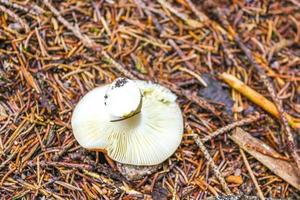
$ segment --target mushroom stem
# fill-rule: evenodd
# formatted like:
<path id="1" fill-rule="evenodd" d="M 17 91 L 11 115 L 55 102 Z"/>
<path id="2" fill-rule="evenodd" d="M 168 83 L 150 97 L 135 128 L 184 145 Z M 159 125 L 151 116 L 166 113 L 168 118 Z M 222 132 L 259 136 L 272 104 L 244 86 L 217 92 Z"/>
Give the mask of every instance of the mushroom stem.
<path id="1" fill-rule="evenodd" d="M 104 103 L 110 115 L 110 120 L 111 122 L 124 120 L 129 118 L 139 113 L 140 113 L 142 105 L 142 95 L 140 90 L 136 83 L 134 81 L 124 78 L 119 78 L 112 82 L 108 88 L 104 97 Z"/>
<path id="2" fill-rule="evenodd" d="M 114 119 L 113 118 L 109 121 L 112 122 L 116 122 L 128 119 L 138 114 L 140 114 L 142 106 L 142 95 L 140 101 L 138 108 L 133 112 L 127 115 L 121 116 L 118 117 L 120 118 Z"/>

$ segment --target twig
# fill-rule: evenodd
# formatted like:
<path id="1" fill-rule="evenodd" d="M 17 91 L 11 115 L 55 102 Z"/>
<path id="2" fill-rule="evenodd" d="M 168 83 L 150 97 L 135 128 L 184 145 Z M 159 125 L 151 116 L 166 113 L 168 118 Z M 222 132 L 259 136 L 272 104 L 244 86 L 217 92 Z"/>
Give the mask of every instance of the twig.
<path id="1" fill-rule="evenodd" d="M 192 0 L 185 0 L 188 4 L 191 9 L 199 19 L 202 23 L 203 22 L 209 20 L 209 18 L 203 13 L 198 10 L 197 9 L 191 1 Z"/>
<path id="2" fill-rule="evenodd" d="M 219 180 L 222 187 L 226 194 L 228 195 L 232 194 L 224 178 L 218 169 L 218 168 L 210 155 L 208 151 L 202 142 L 199 136 L 195 134 L 194 134 L 193 130 L 189 127 L 188 128 L 191 132 L 193 135 L 193 137 L 197 145 L 200 149 L 204 155 L 205 158 L 208 162 L 213 171 L 217 178 Z"/>
<path id="3" fill-rule="evenodd" d="M 27 13 L 29 13 L 35 15 L 39 15 L 45 12 L 43 9 L 38 6 L 34 4 L 34 6 L 32 2 L 29 4 L 27 5 L 30 5 L 31 9 L 29 9 L 18 4 L 7 0 L 0 0 L 0 4 L 1 3 L 7 6 L 23 11 Z"/>
<path id="4" fill-rule="evenodd" d="M 164 0 L 158 0 L 158 1 L 162 6 L 162 7 L 166 8 L 179 18 L 185 22 L 186 24 L 193 28 L 198 28 L 202 26 L 203 24 L 199 22 L 196 20 L 194 20 L 190 18 L 184 14 L 178 11 L 178 10 L 171 6 L 171 4 L 170 4 Z"/>
<path id="5" fill-rule="evenodd" d="M 72 141 L 67 144 L 67 145 L 63 147 L 61 151 L 58 152 L 58 153 L 53 156 L 53 161 L 59 161 L 60 158 L 67 153 L 70 148 L 71 148 L 75 141 L 73 139 Z"/>
<path id="6" fill-rule="evenodd" d="M 188 69 L 185 67 L 179 67 L 179 70 L 187 73 L 191 75 L 196 78 L 199 82 L 201 84 L 205 87 L 207 87 L 207 84 L 201 76 L 193 71 L 193 70 Z"/>
<path id="7" fill-rule="evenodd" d="M 257 71 L 264 84 L 267 88 L 270 94 L 279 113 L 280 119 L 283 125 L 286 135 L 287 150 L 291 155 L 296 163 L 299 171 L 300 171 L 300 158 L 296 151 L 296 148 L 292 132 L 287 119 L 286 114 L 282 106 L 282 102 L 278 97 L 276 94 L 276 91 L 273 84 L 269 79 L 266 74 L 262 67 L 258 64 L 252 55 L 251 51 L 249 49 L 243 42 L 236 31 L 233 28 L 228 21 L 226 15 L 222 12 L 221 8 L 216 7 L 213 9 L 213 13 L 218 19 L 221 23 L 223 27 L 227 29 L 228 32 L 232 37 L 246 56 L 246 57 L 250 63 Z"/>
<path id="8" fill-rule="evenodd" d="M 49 2 L 48 0 L 43 0 L 44 4 L 56 15 L 58 20 L 70 30 L 74 33 L 75 36 L 81 40 L 86 47 L 99 52 L 100 50 L 100 53 L 109 63 L 113 65 L 122 73 L 127 77 L 132 79 L 136 79 L 136 78 L 132 73 L 127 70 L 120 64 L 116 61 L 105 51 L 91 39 L 86 35 L 82 34 L 81 31 L 73 26 L 66 20 L 60 15 L 59 11 L 54 8 Z M 200 100 L 202 99 L 198 96 L 192 95 L 186 91 L 182 90 L 180 90 L 177 86 L 173 85 L 172 90 L 179 95 L 184 95 L 187 99 L 196 103 L 200 106 L 210 111 L 216 115 L 217 116 L 218 116 L 217 112 L 216 112 L 214 107 L 209 104 L 204 100 Z"/>
<path id="9" fill-rule="evenodd" d="M 266 199 L 265 198 L 256 179 L 253 173 L 248 161 L 246 156 L 243 150 L 240 147 L 240 152 L 242 156 L 244 162 L 248 172 L 253 182 L 258 193 L 258 197 L 262 200 Z"/>
<path id="10" fill-rule="evenodd" d="M 234 122 L 226 126 L 221 128 L 209 135 L 201 139 L 202 142 L 204 143 L 210 140 L 219 135 L 229 131 L 237 127 L 243 126 L 249 124 L 250 124 L 265 117 L 264 115 L 254 115 L 256 116 L 251 116 L 247 118 L 240 121 Z"/>
<path id="11" fill-rule="evenodd" d="M 10 10 L 1 5 L 0 6 L 0 11 L 1 11 L 8 14 L 10 16 L 16 21 L 24 28 L 26 32 L 29 32 L 30 30 L 29 26 L 16 14 Z"/>
<path id="12" fill-rule="evenodd" d="M 148 18 L 152 19 L 156 29 L 158 30 L 156 31 L 159 31 L 163 33 L 164 31 L 164 27 L 162 26 L 161 25 L 156 17 L 153 15 L 152 14 L 149 9 L 142 0 L 134 0 L 137 6 L 143 9 L 146 14 L 148 17 Z"/>
<path id="13" fill-rule="evenodd" d="M 84 170 L 82 169 L 92 170 L 93 168 L 93 166 L 86 164 L 80 164 L 68 162 L 52 162 L 44 161 L 40 161 L 40 166 L 45 167 L 47 166 L 60 167 L 74 168 Z M 35 162 L 30 161 L 28 164 L 30 166 L 35 166 L 38 164 Z"/>
<path id="14" fill-rule="evenodd" d="M 169 39 L 168 40 L 169 44 L 174 48 L 179 56 L 183 59 L 186 57 L 182 51 L 174 41 L 175 40 Z M 201 84 L 205 87 L 207 87 L 207 83 L 203 80 L 201 76 L 198 75 L 194 72 L 188 72 L 193 75 L 195 74 L 197 79 L 198 79 Z M 194 70 L 195 68 L 189 61 L 186 60 L 183 62 L 187 65 L 190 70 Z M 188 69 L 184 70 L 187 72 Z"/>
<path id="15" fill-rule="evenodd" d="M 68 21 L 63 18 L 58 10 L 52 6 L 50 2 L 47 0 L 43 0 L 43 2 L 54 14 L 61 23 L 71 31 L 72 31 L 75 36 L 83 42 L 84 46 L 85 46 L 90 49 L 100 53 L 109 63 L 113 65 L 122 73 L 127 77 L 132 78 L 130 79 L 135 79 L 135 76 L 127 70 L 120 64 L 113 59 L 107 52 L 103 50 L 101 46 L 97 44 L 91 39 L 86 35 L 82 34 L 79 28 L 77 27 L 72 26 Z"/>
<path id="16" fill-rule="evenodd" d="M 296 6 L 300 8 L 300 2 L 299 2 L 296 0 L 288 0 Z"/>
<path id="17" fill-rule="evenodd" d="M 58 10 L 54 8 L 48 0 L 43 0 L 43 3 L 53 12 L 55 16 L 56 15 L 58 20 L 66 27 L 71 31 L 72 31 L 75 36 L 80 39 L 87 48 L 90 48 L 94 50 L 101 50 L 101 47 L 93 42 L 89 37 L 81 33 L 81 32 L 78 27 L 73 26 L 64 18 L 63 18 Z"/>
<path id="18" fill-rule="evenodd" d="M 285 130 L 288 150 L 291 155 L 296 163 L 299 170 L 300 170 L 300 160 L 299 156 L 296 151 L 296 147 L 294 141 L 294 140 L 287 116 L 282 106 L 282 102 L 281 101 L 276 94 L 276 92 L 273 83 L 270 81 L 262 67 L 257 63 L 253 56 L 251 52 L 242 41 L 238 34 L 232 27 L 228 21 L 225 14 L 224 14 L 220 8 L 216 7 L 212 10 L 213 14 L 217 16 L 218 19 L 221 23 L 227 30 L 228 32 L 233 38 L 240 48 L 245 54 L 248 60 L 252 66 L 254 66 L 258 73 L 264 84 L 267 88 L 274 102 L 279 114 L 279 117 L 282 123 Z M 190 4 L 192 4 L 191 1 Z"/>
<path id="19" fill-rule="evenodd" d="M 214 114 L 217 118 L 221 119 L 219 114 L 216 109 L 203 98 L 194 93 L 192 93 L 190 92 L 179 88 L 174 84 L 168 82 L 160 81 L 161 84 L 166 85 L 174 92 L 179 96 L 183 96 L 187 98 L 190 101 L 195 103 L 202 108 L 209 111 Z"/>
<path id="20" fill-rule="evenodd" d="M 221 119 L 215 108 L 204 99 L 195 94 L 193 94 L 187 91 L 181 89 L 174 84 L 163 82 L 165 81 L 159 81 L 159 83 L 165 85 L 167 84 L 168 87 L 179 96 L 183 96 L 187 98 L 188 100 L 193 102 L 195 103 L 202 108 L 211 112 L 217 117 L 220 119 Z M 158 31 L 163 32 L 160 34 L 163 34 L 164 30 L 164 27 L 160 25 L 160 24 L 157 18 L 150 12 L 148 8 L 142 0 L 135 0 L 136 5 L 142 8 L 146 14 L 149 18 L 153 19 L 153 22 L 157 30 Z M 177 46 L 175 42 L 171 39 L 168 39 L 169 43 Z M 203 79 L 203 83 L 204 82 L 206 86 L 206 84 Z"/>
<path id="21" fill-rule="evenodd" d="M 250 100 L 259 106 L 267 112 L 273 116 L 277 118 L 281 118 L 280 117 L 279 113 L 275 105 L 261 94 L 257 92 L 238 79 L 234 76 L 227 73 L 223 73 L 219 75 L 219 78 L 223 80 L 225 82 L 231 87 L 236 90 Z M 294 117 L 287 114 L 286 113 L 287 120 L 288 118 L 288 123 L 294 128 L 300 129 L 300 119 Z"/>
<path id="22" fill-rule="evenodd" d="M 219 115 L 214 107 L 211 105 L 204 99 L 198 96 L 199 95 L 191 94 L 191 93 L 184 90 L 182 90 L 174 84 L 168 83 L 167 83 L 160 81 L 160 84 L 168 84 L 168 87 L 170 87 L 172 91 L 176 93 L 179 96 L 185 96 L 188 100 L 193 102 L 195 103 L 202 108 L 207 110 L 211 112 L 216 116 L 219 117 Z M 149 18 L 153 19 L 153 22 L 155 26 L 158 31 L 162 32 L 164 31 L 164 27 L 163 27 L 159 24 L 158 20 L 149 10 L 143 1 L 139 0 L 135 0 L 135 2 L 138 6 L 142 8 Z M 175 44 L 176 46 L 176 43 L 171 39 L 168 40 L 168 41 Z M 206 84 L 204 81 L 203 82 Z"/>

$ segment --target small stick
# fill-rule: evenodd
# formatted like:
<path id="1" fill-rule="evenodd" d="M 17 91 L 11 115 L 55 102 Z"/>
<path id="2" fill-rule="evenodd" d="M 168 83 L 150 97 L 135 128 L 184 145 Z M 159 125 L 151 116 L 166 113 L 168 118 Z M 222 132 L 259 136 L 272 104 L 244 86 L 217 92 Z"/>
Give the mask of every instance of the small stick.
<path id="1" fill-rule="evenodd" d="M 191 75 L 196 78 L 199 82 L 201 84 L 205 87 L 207 87 L 207 84 L 201 76 L 193 71 L 193 70 L 188 69 L 184 67 L 179 67 L 179 70 L 187 73 Z"/>
<path id="2" fill-rule="evenodd" d="M 97 52 L 101 52 L 100 53 L 109 63 L 113 65 L 122 73 L 126 76 L 132 79 L 135 79 L 135 77 L 132 73 L 127 70 L 120 64 L 113 59 L 107 52 L 103 50 L 101 46 L 97 44 L 91 39 L 86 35 L 82 34 L 79 28 L 77 27 L 72 26 L 67 20 L 63 18 L 58 10 L 52 6 L 50 2 L 47 0 L 43 0 L 43 2 L 54 14 L 61 23 L 71 31 L 72 31 L 75 36 L 82 41 L 84 46 Z"/>
<path id="3" fill-rule="evenodd" d="M 65 155 L 75 142 L 73 139 L 72 141 L 70 141 L 67 145 L 63 147 L 61 151 L 53 156 L 53 161 L 59 161 L 60 158 L 64 155 Z"/>
<path id="4" fill-rule="evenodd" d="M 240 152 L 242 156 L 244 162 L 250 176 L 255 186 L 258 193 L 258 197 L 262 200 L 266 199 L 265 198 L 256 179 L 253 173 L 248 161 L 246 156 L 243 150 L 240 147 Z"/>
<path id="5" fill-rule="evenodd" d="M 207 83 L 203 80 L 203 78 L 194 72 L 190 70 L 194 70 L 195 68 L 195 66 L 191 64 L 192 63 L 186 60 L 184 62 L 187 66 L 190 69 L 183 68 L 184 70 L 185 71 L 191 74 L 192 75 L 194 75 L 204 87 L 207 87 Z M 185 55 L 179 47 L 174 41 L 175 40 L 169 39 L 168 40 L 169 44 L 173 47 L 179 56 L 183 59 L 186 57 Z"/>
<path id="6" fill-rule="evenodd" d="M 288 0 L 296 6 L 300 8 L 300 2 L 299 2 L 296 0 Z"/>
<path id="7" fill-rule="evenodd" d="M 40 166 L 44 167 L 47 166 L 60 167 L 73 168 L 80 169 L 84 170 L 82 169 L 92 170 L 93 168 L 94 167 L 88 164 L 82 164 L 67 162 L 56 162 L 48 161 L 50 162 L 46 161 L 41 161 L 39 162 Z M 35 166 L 38 164 L 35 162 L 29 161 L 29 166 Z"/>
<path id="8" fill-rule="evenodd" d="M 29 13 L 35 15 L 39 15 L 45 12 L 43 9 L 38 6 L 34 4 L 34 6 L 32 2 L 29 4 L 31 8 L 29 9 L 18 4 L 10 1 L 8 0 L 0 0 L 0 4 L 1 3 L 7 6 L 23 11 L 27 13 Z"/>
<path id="9" fill-rule="evenodd" d="M 13 42 L 12 41 L 12 46 L 15 51 L 16 53 L 17 51 L 17 58 L 19 62 L 20 66 L 20 71 L 29 85 L 34 89 L 35 89 L 36 92 L 40 94 L 41 93 L 41 89 L 38 83 L 34 77 L 27 68 L 25 63 L 23 59 L 22 52 L 21 50 L 19 53 L 19 51 L 16 44 Z"/>
<path id="10" fill-rule="evenodd" d="M 210 104 L 204 99 L 198 96 L 199 95 L 191 94 L 190 92 L 183 90 L 182 90 L 174 84 L 164 82 L 160 81 L 159 83 L 165 85 L 167 84 L 171 89 L 174 92 L 179 96 L 185 96 L 188 100 L 193 102 L 195 103 L 202 108 L 209 111 L 214 114 L 214 115 L 220 119 L 219 115 L 214 107 Z M 158 31 L 162 32 L 164 31 L 164 27 L 160 25 L 157 18 L 150 12 L 148 8 L 143 1 L 139 0 L 135 0 L 136 5 L 142 8 L 148 17 L 152 19 L 155 26 Z M 176 44 L 173 39 L 168 39 L 168 40 L 170 44 L 172 43 L 176 45 Z M 201 82 L 198 78 L 197 79 Z"/>
<path id="11" fill-rule="evenodd" d="M 10 10 L 1 5 L 0 6 L 0 11 L 1 11 L 8 14 L 11 17 L 17 22 L 24 28 L 26 32 L 29 32 L 30 30 L 29 26 L 16 14 Z"/>
<path id="12" fill-rule="evenodd" d="M 59 21 L 71 31 L 72 31 L 75 36 L 83 42 L 84 46 L 93 50 L 100 53 L 105 59 L 108 62 L 114 66 L 122 73 L 127 77 L 131 79 L 136 79 L 136 77 L 123 66 L 116 61 L 105 51 L 91 39 L 86 35 L 82 34 L 80 30 L 71 25 L 68 21 L 61 16 L 58 10 L 53 7 L 49 2 L 48 0 L 43 0 L 44 4 L 54 13 Z M 195 95 L 191 95 L 189 92 L 182 90 L 179 89 L 176 85 L 172 85 L 172 89 L 177 95 L 181 95 L 186 97 L 189 100 L 194 102 L 199 105 L 199 106 L 212 112 L 214 115 L 219 116 L 216 111 L 214 107 L 204 100 L 200 98 L 201 97 Z M 145 79 L 144 76 L 143 79 Z"/>
<path id="13" fill-rule="evenodd" d="M 216 109 L 211 105 L 204 99 L 198 96 L 199 95 L 194 95 L 184 90 L 180 90 L 176 85 L 172 84 L 173 85 L 169 85 L 169 86 L 173 92 L 180 96 L 184 96 L 189 100 L 195 103 L 199 106 L 211 112 L 216 116 L 220 116 L 217 113 Z M 153 19 L 153 22 L 157 30 L 162 32 L 164 31 L 164 27 L 163 27 L 159 24 L 158 20 L 149 10 L 143 1 L 139 0 L 135 0 L 136 4 L 141 7 L 149 18 Z M 168 39 L 169 42 L 172 46 L 172 43 L 176 45 L 176 44 L 173 39 Z M 204 81 L 205 85 L 207 84 Z M 165 83 L 160 83 L 163 84 Z"/>
<path id="14" fill-rule="evenodd" d="M 209 20 L 207 16 L 203 13 L 198 10 L 197 9 L 193 3 L 192 4 L 191 0 L 185 0 L 191 9 L 199 19 L 201 22 L 204 22 Z"/>
<path id="15" fill-rule="evenodd" d="M 176 9 L 170 4 L 164 0 L 158 0 L 158 1 L 161 5 L 163 7 L 167 9 L 175 15 L 182 20 L 188 25 L 193 28 L 197 28 L 202 27 L 203 24 L 199 22 L 196 20 L 190 18 L 184 14 L 180 12 Z"/>
<path id="16" fill-rule="evenodd" d="M 280 118 L 280 115 L 275 105 L 270 101 L 262 95 L 254 90 L 238 79 L 234 76 L 227 73 L 223 73 L 218 76 L 231 87 L 238 91 L 239 92 L 247 98 L 256 104 L 276 118 Z M 300 119 L 295 118 L 287 114 L 286 113 L 286 117 L 287 119 L 289 124 L 294 128 L 300 128 Z"/>
<path id="17" fill-rule="evenodd" d="M 287 150 L 291 155 L 296 163 L 299 171 L 300 171 L 300 158 L 296 151 L 296 148 L 294 140 L 291 129 L 289 125 L 288 120 L 286 116 L 286 113 L 282 106 L 282 102 L 278 97 L 276 94 L 276 91 L 272 82 L 267 76 L 265 72 L 261 66 L 256 62 L 250 50 L 246 46 L 241 39 L 238 34 L 229 23 L 225 15 L 221 10 L 220 8 L 216 8 L 215 13 L 217 16 L 222 25 L 227 29 L 229 33 L 233 38 L 243 52 L 250 63 L 257 71 L 264 84 L 267 88 L 272 98 L 277 109 L 279 114 L 279 118 L 281 121 L 283 125 L 286 135 Z"/>
<path id="18" fill-rule="evenodd" d="M 188 91 L 180 89 L 174 84 L 166 82 L 161 82 L 160 80 L 160 83 L 166 85 L 175 93 L 179 96 L 184 96 L 190 101 L 195 103 L 202 108 L 209 111 L 215 115 L 216 117 L 220 118 L 220 114 L 217 111 L 214 106 L 213 106 L 209 103 L 203 98 L 194 93 L 192 93 Z"/>
<path id="19" fill-rule="evenodd" d="M 213 2 L 209 2 L 208 4 L 212 5 L 216 8 L 212 9 L 209 9 L 209 12 L 216 16 L 219 21 L 223 27 L 227 29 L 227 31 L 229 34 L 238 45 L 243 52 L 250 63 L 257 71 L 264 84 L 267 88 L 275 104 L 275 108 L 277 108 L 278 115 L 283 125 L 286 135 L 287 148 L 289 153 L 290 153 L 297 165 L 299 172 L 300 170 L 300 160 L 299 156 L 296 151 L 296 147 L 294 141 L 294 140 L 291 129 L 289 125 L 289 120 L 282 106 L 282 102 L 281 101 L 276 94 L 276 92 L 273 83 L 269 79 L 266 74 L 264 70 L 260 65 L 255 59 L 251 52 L 246 46 L 241 39 L 238 34 L 233 28 L 228 21 L 226 16 L 218 6 Z M 188 3 L 193 5 L 191 1 Z"/>
<path id="20" fill-rule="evenodd" d="M 64 18 L 63 18 L 58 10 L 54 8 L 48 0 L 44 0 L 43 3 L 50 9 L 52 13 L 54 13 L 59 21 L 66 27 L 71 31 L 72 31 L 74 35 L 82 41 L 84 45 L 85 46 L 89 48 L 96 49 L 96 47 L 101 48 L 94 43 L 90 38 L 83 34 L 81 32 L 78 27 L 73 26 Z"/>
<path id="21" fill-rule="evenodd" d="M 217 178 L 219 180 L 222 187 L 226 194 L 228 195 L 232 194 L 232 193 L 229 188 L 224 178 L 218 169 L 218 168 L 215 163 L 213 159 L 210 155 L 208 151 L 202 142 L 199 136 L 195 134 L 194 134 L 193 130 L 189 127 L 188 128 L 191 132 L 193 135 L 193 137 L 197 145 L 200 149 L 204 155 L 205 159 L 207 159 L 208 162 L 213 171 Z"/>
<path id="22" fill-rule="evenodd" d="M 172 194 L 172 200 L 177 200 L 178 199 L 177 192 L 178 177 L 178 171 L 175 176 L 175 181 L 174 188 Z"/>
<path id="23" fill-rule="evenodd" d="M 200 140 L 204 143 L 212 139 L 217 136 L 229 131 L 237 127 L 243 126 L 249 124 L 250 124 L 265 117 L 264 115 L 254 115 L 256 116 L 251 116 L 247 118 L 240 121 L 237 121 L 230 124 L 217 130 L 211 134 L 206 136 Z"/>

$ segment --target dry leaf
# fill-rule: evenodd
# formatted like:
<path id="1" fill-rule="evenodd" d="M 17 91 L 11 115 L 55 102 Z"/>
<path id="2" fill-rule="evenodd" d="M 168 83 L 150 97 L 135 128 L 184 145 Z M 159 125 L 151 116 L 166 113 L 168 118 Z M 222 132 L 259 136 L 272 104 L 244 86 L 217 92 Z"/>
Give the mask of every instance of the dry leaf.
<path id="1" fill-rule="evenodd" d="M 232 116 L 232 110 L 234 103 L 230 95 L 229 90 L 223 87 L 221 82 L 217 80 L 209 74 L 203 74 L 202 77 L 207 84 L 208 86 L 203 88 L 199 90 L 199 94 L 205 98 L 211 100 L 215 102 L 224 104 L 224 106 L 225 110 L 228 115 Z"/>
<path id="2" fill-rule="evenodd" d="M 230 136 L 230 138 L 244 150 L 251 155 L 269 169 L 275 174 L 297 189 L 300 190 L 300 173 L 297 169 L 296 165 L 295 164 L 288 161 L 283 160 L 272 157 L 264 154 L 253 149 L 252 147 L 256 146 L 260 149 L 265 149 L 266 152 L 271 152 L 275 155 L 279 154 L 273 149 L 261 141 L 253 137 L 248 133 L 244 131 L 240 128 L 237 128 L 235 133 Z"/>

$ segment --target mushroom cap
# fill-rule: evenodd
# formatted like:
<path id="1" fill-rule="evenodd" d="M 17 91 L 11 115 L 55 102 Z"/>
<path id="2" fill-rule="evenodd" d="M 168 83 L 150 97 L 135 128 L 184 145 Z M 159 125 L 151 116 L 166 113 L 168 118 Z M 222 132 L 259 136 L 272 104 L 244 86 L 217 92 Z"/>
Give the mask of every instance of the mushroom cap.
<path id="1" fill-rule="evenodd" d="M 183 120 L 181 111 L 176 101 L 176 96 L 168 89 L 159 85 L 142 81 L 134 80 L 135 83 L 143 96 L 141 109 L 140 113 L 126 119 L 118 121 L 111 121 L 111 115 L 108 107 L 104 105 L 106 91 L 109 89 L 110 85 L 105 85 L 94 89 L 86 94 L 78 103 L 73 113 L 72 120 L 72 125 L 74 136 L 80 145 L 88 149 L 105 149 L 109 157 L 121 163 L 135 165 L 155 165 L 163 162 L 174 153 L 180 144 L 183 132 Z M 120 101 L 125 97 L 119 96 Z"/>

